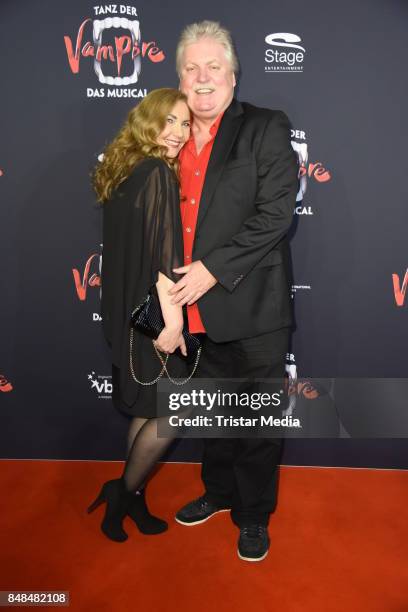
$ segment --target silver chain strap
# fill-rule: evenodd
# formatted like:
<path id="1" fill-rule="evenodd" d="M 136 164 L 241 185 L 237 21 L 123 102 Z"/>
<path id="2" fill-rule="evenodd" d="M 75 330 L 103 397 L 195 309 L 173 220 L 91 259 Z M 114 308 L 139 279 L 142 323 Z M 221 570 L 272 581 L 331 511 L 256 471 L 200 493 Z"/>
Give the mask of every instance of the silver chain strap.
<path id="1" fill-rule="evenodd" d="M 134 336 L 133 334 L 134 330 L 131 326 L 130 334 L 130 338 L 129 345 L 130 343 L 129 361 L 130 369 L 133 379 L 138 383 L 145 386 L 153 385 L 162 377 L 165 372 L 172 383 L 176 385 L 183 385 L 187 383 L 192 377 L 197 369 L 201 352 L 201 346 L 199 347 L 195 361 L 195 363 L 192 371 L 188 377 L 182 381 L 178 381 L 172 378 L 169 373 L 167 369 L 167 364 L 169 356 L 167 352 L 164 360 L 162 356 L 159 352 L 153 340 L 152 341 L 153 346 L 156 353 L 159 359 L 162 364 L 162 368 L 158 375 L 154 380 L 147 382 L 143 382 L 139 380 L 136 376 L 134 371 L 133 360 L 133 342 Z"/>
<path id="2" fill-rule="evenodd" d="M 159 357 L 161 362 L 163 366 L 160 372 L 157 377 L 153 380 L 149 382 L 143 382 L 139 380 L 136 376 L 134 372 L 133 361 L 133 334 L 134 330 L 132 326 L 130 333 L 130 369 L 133 379 L 138 383 L 142 385 L 147 386 L 155 384 L 163 375 L 166 370 L 166 365 L 168 358 L 168 353 L 164 362 L 160 355 Z M 153 340 L 153 345 L 156 350 L 156 348 Z"/>
<path id="3" fill-rule="evenodd" d="M 183 385 L 187 383 L 192 377 L 197 369 L 201 352 L 201 346 L 199 347 L 192 372 L 190 374 L 187 378 L 182 381 L 178 381 L 172 378 L 169 373 L 166 366 L 167 362 L 168 354 L 166 354 L 166 361 L 163 361 L 163 360 L 161 356 L 158 352 L 156 347 L 154 344 L 154 347 L 159 358 L 168 377 L 171 382 L 176 385 Z"/>

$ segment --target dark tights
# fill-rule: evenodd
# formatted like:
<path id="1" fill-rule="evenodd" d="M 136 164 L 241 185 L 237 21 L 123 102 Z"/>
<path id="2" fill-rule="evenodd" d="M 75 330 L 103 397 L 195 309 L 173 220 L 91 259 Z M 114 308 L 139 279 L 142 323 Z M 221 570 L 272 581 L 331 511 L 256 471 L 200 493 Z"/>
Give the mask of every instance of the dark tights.
<path id="1" fill-rule="evenodd" d="M 143 487 L 148 476 L 160 458 L 173 440 L 172 437 L 161 438 L 157 436 L 158 418 L 147 419 L 136 417 L 131 420 L 128 435 L 128 455 L 123 474 L 127 490 L 135 492 Z"/>

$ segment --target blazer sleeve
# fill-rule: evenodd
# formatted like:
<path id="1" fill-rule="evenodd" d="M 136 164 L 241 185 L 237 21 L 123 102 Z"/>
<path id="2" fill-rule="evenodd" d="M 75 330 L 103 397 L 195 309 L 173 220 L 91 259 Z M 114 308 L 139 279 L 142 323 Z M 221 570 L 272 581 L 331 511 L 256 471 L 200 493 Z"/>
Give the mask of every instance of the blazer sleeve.
<path id="1" fill-rule="evenodd" d="M 146 261 L 150 263 L 150 286 L 155 285 L 158 279 L 158 272 L 160 271 L 176 283 L 182 275 L 174 273 L 171 269 L 183 266 L 183 244 L 178 183 L 173 173 L 163 162 L 154 168 L 147 178 L 145 188 L 145 211 L 144 234 L 146 247 L 145 254 Z"/>
<path id="2" fill-rule="evenodd" d="M 298 161 L 290 141 L 290 123 L 285 113 L 276 110 L 266 126 L 257 156 L 257 191 L 254 205 L 256 212 L 246 220 L 241 229 L 225 244 L 202 258 L 202 262 L 224 288 L 232 292 L 238 284 L 264 256 L 280 242 L 287 232 L 292 222 L 298 187 Z"/>

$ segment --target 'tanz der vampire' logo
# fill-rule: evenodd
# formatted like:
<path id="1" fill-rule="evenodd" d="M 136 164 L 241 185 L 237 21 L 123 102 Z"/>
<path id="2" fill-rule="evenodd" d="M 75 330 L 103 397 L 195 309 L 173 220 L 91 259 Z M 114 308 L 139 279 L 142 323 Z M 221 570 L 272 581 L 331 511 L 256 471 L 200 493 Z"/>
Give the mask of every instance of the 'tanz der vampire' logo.
<path id="1" fill-rule="evenodd" d="M 10 392 L 13 390 L 13 386 L 12 385 L 3 374 L 0 374 L 0 392 L 5 392 L 3 393 Z"/>
<path id="2" fill-rule="evenodd" d="M 73 268 L 72 270 L 77 296 L 81 302 L 86 300 L 88 286 L 93 287 L 101 287 L 102 254 L 97 253 L 93 253 L 87 260 L 84 267 L 82 275 L 81 277 L 80 270 Z M 94 271 L 91 271 L 93 267 Z"/>
<path id="3" fill-rule="evenodd" d="M 393 285 L 395 302 L 398 307 L 402 307 L 404 305 L 408 284 L 408 269 L 407 267 L 402 283 L 402 285 L 398 274 L 392 274 Z"/>
<path id="4" fill-rule="evenodd" d="M 92 58 L 94 70 L 100 84 L 111 86 L 128 86 L 138 82 L 140 76 L 142 59 L 146 58 L 154 63 L 162 62 L 165 58 L 164 52 L 160 49 L 155 40 L 147 42 L 142 40 L 140 24 L 135 6 L 111 4 L 102 6 L 94 6 L 93 10 L 98 19 L 87 18 L 82 21 L 75 40 L 68 35 L 63 36 L 70 70 L 74 74 L 79 74 L 82 58 Z M 107 97 L 141 97 L 146 94 L 142 89 L 137 96 L 137 90 L 127 90 L 127 95 L 119 90 L 112 89 L 107 91 Z M 105 97 L 105 92 L 102 88 L 92 95 L 88 92 L 88 97 Z"/>

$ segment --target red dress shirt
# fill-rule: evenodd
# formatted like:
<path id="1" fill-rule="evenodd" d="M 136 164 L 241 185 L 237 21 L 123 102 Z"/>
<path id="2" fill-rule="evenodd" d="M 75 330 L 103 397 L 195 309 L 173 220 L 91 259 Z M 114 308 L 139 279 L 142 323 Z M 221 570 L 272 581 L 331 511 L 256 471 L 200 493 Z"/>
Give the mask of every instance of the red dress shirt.
<path id="1" fill-rule="evenodd" d="M 184 253 L 184 265 L 189 265 L 192 261 L 192 253 L 195 235 L 199 206 L 207 168 L 213 145 L 223 114 L 221 113 L 210 128 L 211 140 L 205 144 L 198 155 L 192 131 L 190 138 L 181 151 L 179 157 L 180 165 L 181 199 L 180 203 L 183 231 Z M 187 305 L 187 312 L 189 329 L 190 333 L 205 333 L 205 329 L 199 312 L 198 301 L 191 305 Z"/>

